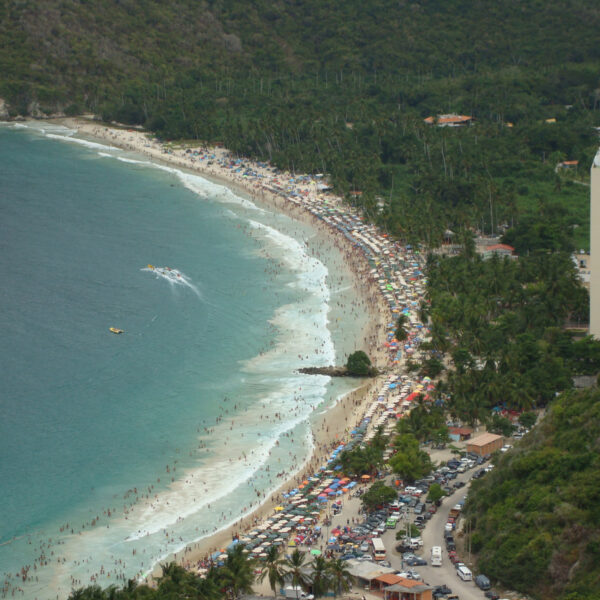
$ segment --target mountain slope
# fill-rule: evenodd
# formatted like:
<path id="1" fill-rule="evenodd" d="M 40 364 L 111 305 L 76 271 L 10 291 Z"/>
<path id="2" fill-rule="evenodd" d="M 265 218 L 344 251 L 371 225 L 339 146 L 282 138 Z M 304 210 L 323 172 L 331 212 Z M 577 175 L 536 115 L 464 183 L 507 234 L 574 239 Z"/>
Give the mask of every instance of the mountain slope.
<path id="1" fill-rule="evenodd" d="M 480 570 L 506 586 L 530 594 L 536 598 L 600 599 L 600 390 L 595 389 L 564 394 L 554 402 L 542 422 L 512 451 L 499 458 L 495 469 L 473 485 L 465 511 L 473 526 L 472 549 L 477 553 Z"/>

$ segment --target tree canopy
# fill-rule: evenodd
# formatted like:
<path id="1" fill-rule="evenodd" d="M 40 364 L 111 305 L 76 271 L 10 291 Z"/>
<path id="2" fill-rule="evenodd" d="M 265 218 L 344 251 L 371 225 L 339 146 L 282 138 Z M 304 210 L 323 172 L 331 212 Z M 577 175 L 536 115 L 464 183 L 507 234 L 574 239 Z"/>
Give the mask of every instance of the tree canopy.
<path id="1" fill-rule="evenodd" d="M 353 376 L 367 376 L 373 374 L 373 369 L 370 359 L 364 351 L 358 350 L 349 355 L 346 366 L 348 373 Z"/>
<path id="2" fill-rule="evenodd" d="M 547 415 L 519 444 L 517 451 L 508 452 L 497 460 L 493 471 L 473 484 L 464 510 L 471 524 L 471 542 L 473 551 L 478 555 L 478 567 L 494 580 L 537 598 L 581 599 L 598 597 L 598 583 L 600 576 L 600 462 L 598 450 L 598 432 L 600 428 L 600 390 L 564 393 L 550 407 Z"/>

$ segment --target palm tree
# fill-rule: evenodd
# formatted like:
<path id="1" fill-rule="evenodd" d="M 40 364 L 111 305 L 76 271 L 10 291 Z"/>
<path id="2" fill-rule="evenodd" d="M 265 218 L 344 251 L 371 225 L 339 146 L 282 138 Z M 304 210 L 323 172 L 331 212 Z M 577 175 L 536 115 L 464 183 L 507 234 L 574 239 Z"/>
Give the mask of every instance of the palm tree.
<path id="1" fill-rule="evenodd" d="M 253 594 L 252 586 L 254 582 L 253 566 L 255 561 L 246 555 L 242 544 L 237 544 L 233 549 L 228 551 L 224 566 L 218 570 L 217 579 L 222 586 L 226 588 L 227 594 L 230 598 L 236 599 L 242 594 Z"/>
<path id="2" fill-rule="evenodd" d="M 161 565 L 162 574 L 158 580 L 158 586 L 157 590 L 159 597 L 167 598 L 177 596 L 183 597 L 194 596 L 195 582 L 195 576 L 176 563 L 172 562 L 165 565 Z"/>
<path id="3" fill-rule="evenodd" d="M 349 589 L 350 585 L 349 583 L 351 575 L 346 567 L 346 563 L 340 559 L 332 559 L 328 564 L 328 569 L 332 576 L 333 590 L 336 596 Z"/>
<path id="4" fill-rule="evenodd" d="M 303 571 L 304 564 L 306 555 L 297 549 L 295 549 L 285 562 L 286 570 L 286 575 L 290 575 L 292 584 L 296 589 L 297 598 L 299 589 L 300 588 L 307 587 L 310 583 L 310 579 Z"/>
<path id="5" fill-rule="evenodd" d="M 312 592 L 316 599 L 317 598 L 323 596 L 328 590 L 330 586 L 330 580 L 328 564 L 323 556 L 316 556 L 312 563 L 313 569 L 312 578 L 311 576 Z"/>
<path id="6" fill-rule="evenodd" d="M 261 583 L 267 576 L 271 588 L 275 596 L 277 595 L 277 586 L 283 585 L 284 581 L 284 572 L 282 567 L 286 562 L 279 558 L 279 552 L 277 546 L 271 546 L 267 552 L 267 556 L 258 579 Z"/>
<path id="7" fill-rule="evenodd" d="M 198 600 L 222 600 L 222 594 L 219 585 L 218 575 L 216 567 L 211 567 L 205 577 L 194 577 L 194 585 L 196 593 L 194 597 Z"/>

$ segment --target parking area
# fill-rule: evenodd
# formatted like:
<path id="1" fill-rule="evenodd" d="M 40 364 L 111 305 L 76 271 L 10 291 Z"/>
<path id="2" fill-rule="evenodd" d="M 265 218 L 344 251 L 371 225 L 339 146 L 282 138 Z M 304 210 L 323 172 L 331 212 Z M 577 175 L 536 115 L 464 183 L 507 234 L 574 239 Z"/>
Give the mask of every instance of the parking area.
<path id="1" fill-rule="evenodd" d="M 432 455 L 434 461 L 445 460 L 442 467 L 425 479 L 398 491 L 398 500 L 385 505 L 368 514 L 361 513 L 360 497 L 347 499 L 343 510 L 332 518 L 330 528 L 340 531 L 335 543 L 340 556 L 355 567 L 360 562 L 371 562 L 373 569 L 384 568 L 386 572 L 412 581 L 426 584 L 430 591 L 432 599 L 447 600 L 457 597 L 463 600 L 484 600 L 495 595 L 487 588 L 485 578 L 479 581 L 484 589 L 476 586 L 476 572 L 469 578 L 470 568 L 468 556 L 463 558 L 467 563 L 461 577 L 457 574 L 460 564 L 456 552 L 456 539 L 457 529 L 460 525 L 460 514 L 471 478 L 483 476 L 491 467 L 488 457 L 484 458 L 472 456 L 457 459 L 445 450 Z M 434 483 L 438 483 L 448 495 L 437 506 L 427 500 L 428 489 Z M 376 556 L 373 538 L 381 540 L 385 555 Z M 432 548 L 436 548 L 434 562 L 440 566 L 432 566 Z M 399 531 L 406 532 L 402 540 L 396 539 Z M 371 591 L 367 582 L 363 581 L 365 592 Z M 384 589 L 372 592 L 383 597 Z"/>

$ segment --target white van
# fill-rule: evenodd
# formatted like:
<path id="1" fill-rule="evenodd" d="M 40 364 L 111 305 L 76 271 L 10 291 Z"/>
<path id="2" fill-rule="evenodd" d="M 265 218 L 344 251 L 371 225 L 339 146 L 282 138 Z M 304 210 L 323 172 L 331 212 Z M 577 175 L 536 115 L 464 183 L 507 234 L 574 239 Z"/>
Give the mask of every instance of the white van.
<path id="1" fill-rule="evenodd" d="M 459 578 L 460 578 L 464 581 L 472 581 L 473 578 L 472 573 L 466 566 L 462 565 L 457 568 L 457 574 Z"/>
<path id="2" fill-rule="evenodd" d="M 434 546 L 431 550 L 431 566 L 442 566 L 442 548 L 439 546 Z"/>

